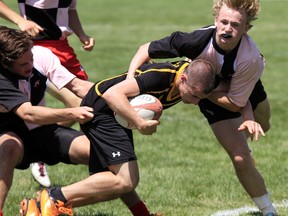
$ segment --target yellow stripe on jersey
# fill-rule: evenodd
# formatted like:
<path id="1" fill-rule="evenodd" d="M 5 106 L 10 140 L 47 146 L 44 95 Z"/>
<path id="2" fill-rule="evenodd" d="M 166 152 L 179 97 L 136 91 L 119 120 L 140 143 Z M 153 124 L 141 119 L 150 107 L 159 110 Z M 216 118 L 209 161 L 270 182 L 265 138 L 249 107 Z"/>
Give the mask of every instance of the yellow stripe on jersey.
<path id="1" fill-rule="evenodd" d="M 112 80 L 112 79 L 120 77 L 124 75 L 125 74 L 119 74 L 121 75 L 118 75 L 111 77 L 108 78 L 100 81 L 95 85 L 95 91 L 98 96 L 102 97 L 102 93 L 98 90 L 99 85 L 100 85 L 104 82 L 109 81 L 107 80 Z M 126 74 L 128 73 L 124 73 Z"/>

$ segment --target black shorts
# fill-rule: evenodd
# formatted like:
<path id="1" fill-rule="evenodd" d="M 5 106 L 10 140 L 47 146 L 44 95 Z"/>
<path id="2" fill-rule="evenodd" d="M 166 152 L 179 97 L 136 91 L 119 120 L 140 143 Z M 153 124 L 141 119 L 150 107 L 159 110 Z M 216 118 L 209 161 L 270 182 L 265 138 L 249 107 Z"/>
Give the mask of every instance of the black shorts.
<path id="1" fill-rule="evenodd" d="M 199 103 L 198 105 L 202 113 L 206 118 L 208 120 L 209 124 L 212 124 L 222 120 L 224 120 L 241 117 L 240 116 L 242 115 L 238 112 L 232 112 L 215 104 L 209 100 L 207 99 L 202 99 Z M 267 98 L 267 95 L 262 84 L 261 80 L 259 80 L 255 85 L 255 86 L 248 100 L 252 103 L 251 104 L 254 111 L 256 109 L 258 104 L 263 101 Z"/>
<path id="2" fill-rule="evenodd" d="M 108 170 L 108 166 L 122 163 L 134 160 L 137 160 L 134 150 L 133 134 L 131 130 L 124 128 L 116 122 L 115 118 L 113 113 L 95 113 L 93 120 L 80 126 L 82 130 L 91 142 L 90 155 L 89 166 L 89 170 L 90 174 L 92 174 Z"/>
<path id="3" fill-rule="evenodd" d="M 15 168 L 22 169 L 27 169 L 32 162 L 41 161 L 49 165 L 54 165 L 60 162 L 71 164 L 69 156 L 69 152 L 70 146 L 72 142 L 75 138 L 83 135 L 83 133 L 69 128 L 54 124 L 52 125 L 47 125 L 36 128 L 28 132 L 28 134 L 16 134 L 23 140 L 24 146 L 24 156 L 22 162 Z"/>

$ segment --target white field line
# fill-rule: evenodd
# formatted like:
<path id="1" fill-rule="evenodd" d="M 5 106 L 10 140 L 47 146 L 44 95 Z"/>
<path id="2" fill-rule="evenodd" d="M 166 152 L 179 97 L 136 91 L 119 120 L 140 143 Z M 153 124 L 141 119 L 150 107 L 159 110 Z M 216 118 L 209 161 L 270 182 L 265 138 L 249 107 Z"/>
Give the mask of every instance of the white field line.
<path id="1" fill-rule="evenodd" d="M 257 212 L 258 210 L 258 209 L 254 207 L 245 206 L 240 208 L 235 209 L 231 209 L 220 211 L 217 212 L 212 214 L 211 216 L 239 216 L 240 214 L 252 212 Z M 288 200 L 283 200 L 282 202 L 277 204 L 277 203 L 272 204 L 277 208 L 288 208 Z"/>

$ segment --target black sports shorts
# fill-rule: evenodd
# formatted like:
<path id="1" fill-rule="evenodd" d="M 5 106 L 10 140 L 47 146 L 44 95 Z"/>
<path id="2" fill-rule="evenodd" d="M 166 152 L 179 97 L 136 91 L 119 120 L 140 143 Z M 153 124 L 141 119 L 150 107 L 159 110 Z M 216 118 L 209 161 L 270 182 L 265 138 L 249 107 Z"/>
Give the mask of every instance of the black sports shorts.
<path id="1" fill-rule="evenodd" d="M 215 104 L 209 100 L 207 99 L 202 99 L 199 103 L 198 105 L 202 113 L 206 118 L 208 120 L 209 124 L 212 124 L 222 120 L 224 120 L 241 117 L 240 116 L 242 115 L 238 112 L 232 112 Z M 255 86 L 249 98 L 250 102 L 254 111 L 256 109 L 258 104 L 263 101 L 267 98 L 267 95 L 262 84 L 261 80 L 259 80 L 255 85 Z"/>
<path id="2" fill-rule="evenodd" d="M 134 160 L 137 160 L 134 150 L 133 134 L 131 130 L 124 128 L 116 122 L 113 112 L 110 113 L 95 113 L 93 120 L 82 125 L 81 124 L 81 128 L 90 141 L 91 145 L 90 150 L 89 170 L 90 174 L 92 174 L 108 170 L 108 166 L 122 163 Z"/>
<path id="3" fill-rule="evenodd" d="M 54 165 L 60 162 L 68 164 L 72 164 L 69 157 L 69 152 L 70 146 L 73 140 L 77 137 L 83 135 L 83 133 L 70 128 L 65 127 L 55 124 L 50 125 L 45 125 L 34 129 L 30 131 L 26 135 L 22 135 L 16 134 L 23 140 L 24 146 L 24 156 L 22 162 L 15 168 L 22 169 L 27 169 L 32 162 L 41 161 L 49 165 Z"/>

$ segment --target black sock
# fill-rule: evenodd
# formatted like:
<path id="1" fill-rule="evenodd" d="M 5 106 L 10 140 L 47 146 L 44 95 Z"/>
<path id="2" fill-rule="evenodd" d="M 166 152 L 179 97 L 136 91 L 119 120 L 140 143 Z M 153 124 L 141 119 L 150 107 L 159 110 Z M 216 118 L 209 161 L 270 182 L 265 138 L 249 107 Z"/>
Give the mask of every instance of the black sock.
<path id="1" fill-rule="evenodd" d="M 54 199 L 55 198 L 57 200 L 59 200 L 65 203 L 67 202 L 67 201 L 61 190 L 61 187 L 54 187 L 50 189 L 50 193 Z"/>

